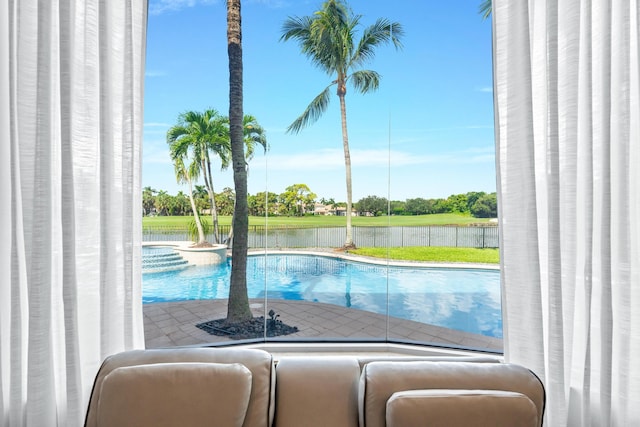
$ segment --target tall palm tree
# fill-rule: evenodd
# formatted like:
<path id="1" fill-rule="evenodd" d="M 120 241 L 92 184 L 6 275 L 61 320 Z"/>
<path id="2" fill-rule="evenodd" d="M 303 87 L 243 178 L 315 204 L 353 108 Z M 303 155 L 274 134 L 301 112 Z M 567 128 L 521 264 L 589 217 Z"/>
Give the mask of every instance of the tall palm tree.
<path id="1" fill-rule="evenodd" d="M 194 172 L 192 179 L 197 179 L 202 173 L 210 201 L 215 243 L 218 243 L 219 231 L 217 209 L 215 203 L 215 197 L 211 167 L 211 155 L 213 154 L 220 159 L 222 169 L 226 168 L 229 163 L 230 146 L 227 135 L 226 118 L 222 116 L 215 110 L 207 109 L 203 113 L 191 111 L 187 111 L 179 116 L 178 124 L 170 128 L 167 133 L 167 141 L 176 156 L 184 157 L 189 151 L 193 157 L 193 162 L 191 166 Z"/>
<path id="2" fill-rule="evenodd" d="M 331 88 L 335 85 L 340 104 L 343 144 L 346 178 L 347 202 L 347 217 L 345 249 L 354 247 L 351 222 L 352 198 L 351 163 L 347 128 L 345 95 L 346 97 L 348 81 L 357 92 L 365 94 L 378 88 L 380 76 L 376 71 L 359 69 L 367 62 L 373 59 L 376 47 L 391 42 L 397 48 L 401 48 L 401 39 L 404 33 L 403 28 L 399 23 L 380 18 L 372 25 L 364 29 L 361 39 L 355 44 L 355 31 L 360 22 L 361 15 L 354 15 L 344 0 L 328 0 L 323 3 L 320 9 L 312 16 L 290 17 L 284 22 L 281 40 L 293 39 L 298 41 L 302 52 L 317 66 L 328 74 L 334 80 L 309 105 L 306 109 L 288 128 L 288 132 L 298 133 L 305 127 L 314 122 L 325 112 L 329 104 Z"/>
<path id="3" fill-rule="evenodd" d="M 159 190 L 155 198 L 155 206 L 157 214 L 161 216 L 168 214 L 168 210 L 171 202 L 171 196 L 167 192 L 163 190 Z"/>
<path id="4" fill-rule="evenodd" d="M 221 170 L 227 169 L 229 165 L 231 152 L 230 141 L 228 137 L 228 119 L 218 114 L 217 110 L 206 110 L 205 115 L 208 125 L 208 132 L 211 137 L 207 139 L 206 146 L 205 155 L 202 162 L 203 173 L 205 184 L 209 197 L 211 207 L 211 211 L 215 243 L 219 243 L 219 228 L 218 211 L 215 200 L 215 195 L 213 183 L 213 176 L 211 168 L 211 158 L 210 154 L 213 153 L 221 162 Z"/>
<path id="5" fill-rule="evenodd" d="M 143 210 L 143 214 L 146 215 L 150 214 L 155 204 L 155 195 L 157 194 L 157 190 L 154 189 L 149 186 L 143 188 L 142 197 Z"/>
<path id="6" fill-rule="evenodd" d="M 250 309 L 247 291 L 246 272 L 248 244 L 248 212 L 247 189 L 247 171 L 244 147 L 243 114 L 243 71 L 241 33 L 241 0 L 227 0 L 227 35 L 229 66 L 229 129 L 236 201 L 232 225 L 235 231 L 232 253 L 232 263 L 227 316 L 226 320 L 229 324 L 249 320 L 253 317 Z"/>
<path id="7" fill-rule="evenodd" d="M 178 183 L 186 183 L 188 186 L 188 195 L 193 212 L 196 225 L 198 232 L 198 239 L 197 246 L 207 246 L 206 236 L 205 236 L 203 227 L 198 212 L 193 195 L 193 191 L 192 186 L 193 178 L 197 173 L 197 162 L 192 162 L 187 168 L 184 163 L 185 156 L 183 156 L 178 153 L 172 151 L 171 153 L 174 164 L 174 169 Z M 173 145 L 172 149 L 176 147 Z"/>

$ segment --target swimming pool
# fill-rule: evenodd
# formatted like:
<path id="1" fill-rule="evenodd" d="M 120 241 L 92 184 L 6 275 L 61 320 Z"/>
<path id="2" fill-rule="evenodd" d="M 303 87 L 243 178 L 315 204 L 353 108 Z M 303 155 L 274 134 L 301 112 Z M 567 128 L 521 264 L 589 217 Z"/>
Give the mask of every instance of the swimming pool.
<path id="1" fill-rule="evenodd" d="M 362 263 L 331 257 L 308 255 L 263 255 L 248 256 L 247 269 L 247 283 L 249 298 L 264 298 L 320 302 L 385 314 L 392 316 L 498 338 L 502 338 L 502 326 L 499 270 L 492 270 L 447 268 L 399 267 Z M 179 271 L 143 274 L 143 303 L 209 299 L 227 299 L 229 290 L 230 261 L 224 264 L 215 266 L 195 266 Z"/>

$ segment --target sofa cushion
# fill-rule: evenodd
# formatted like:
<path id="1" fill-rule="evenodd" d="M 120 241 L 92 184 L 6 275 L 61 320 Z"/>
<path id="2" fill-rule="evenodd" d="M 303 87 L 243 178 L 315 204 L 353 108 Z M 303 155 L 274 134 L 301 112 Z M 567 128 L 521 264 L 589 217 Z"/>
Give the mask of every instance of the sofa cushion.
<path id="1" fill-rule="evenodd" d="M 100 392 L 103 379 L 113 370 L 121 367 L 162 363 L 186 363 L 190 362 L 207 363 L 239 363 L 247 367 L 252 374 L 252 383 L 250 399 L 243 427 L 269 427 L 273 420 L 273 410 L 275 370 L 271 354 L 263 350 L 240 348 L 173 348 L 168 349 L 136 350 L 119 353 L 109 357 L 104 361 L 96 376 L 89 404 L 85 425 L 87 427 L 97 427 L 97 403 L 100 397 Z"/>
<path id="2" fill-rule="evenodd" d="M 431 427 L 533 427 L 540 426 L 536 407 L 528 397 L 520 393 L 503 391 L 475 390 L 435 390 L 417 390 L 398 392 L 394 393 L 386 403 L 386 427 L 421 427 L 427 425 Z"/>
<path id="3" fill-rule="evenodd" d="M 98 427 L 180 426 L 185 427 L 193 426 L 218 425 L 241 427 L 244 421 L 251 390 L 251 373 L 245 366 L 238 364 L 190 363 L 161 363 L 117 368 L 104 377 L 102 383 L 97 412 Z"/>
<path id="4" fill-rule="evenodd" d="M 358 427 L 358 384 L 360 373 L 360 367 L 356 358 L 352 357 L 301 357 L 285 357 L 279 361 L 276 368 L 276 406 L 274 427 L 319 427 L 323 426 L 338 427 Z"/>
<path id="5" fill-rule="evenodd" d="M 544 389 L 539 379 L 530 371 L 518 365 L 498 363 L 438 362 L 371 362 L 365 365 L 360 378 L 359 397 L 360 425 L 370 427 L 385 427 L 386 403 L 393 393 L 401 391 L 427 389 L 462 389 L 501 390 L 521 393 L 528 397 L 536 406 L 539 420 L 542 420 L 545 400 Z"/>

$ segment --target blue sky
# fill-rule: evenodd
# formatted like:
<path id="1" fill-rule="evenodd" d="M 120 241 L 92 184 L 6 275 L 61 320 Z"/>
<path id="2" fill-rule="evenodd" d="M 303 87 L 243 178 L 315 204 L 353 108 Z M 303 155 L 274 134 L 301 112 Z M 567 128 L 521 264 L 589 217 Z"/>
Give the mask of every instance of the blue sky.
<path id="1" fill-rule="evenodd" d="M 346 100 L 353 173 L 353 202 L 370 194 L 400 200 L 417 197 L 436 198 L 472 191 L 494 192 L 496 184 L 493 115 L 491 40 L 490 22 L 482 20 L 477 11 L 480 0 L 458 0 L 449 2 L 417 0 L 350 0 L 354 13 L 363 15 L 361 23 L 368 26 L 381 16 L 404 25 L 403 50 L 384 45 L 366 67 L 382 74 L 379 91 L 365 95 L 349 91 Z M 321 0 L 243 0 L 244 112 L 255 116 L 266 131 L 270 149 L 267 154 L 257 153 L 249 167 L 249 194 L 265 191 L 282 193 L 288 185 L 304 183 L 320 197 L 346 201 L 344 166 L 338 98 L 333 94 L 329 109 L 320 120 L 296 135 L 285 133 L 285 129 L 332 80 L 301 55 L 295 42 L 280 42 L 281 26 L 287 17 L 309 15 L 319 8 Z M 213 108 L 228 116 L 228 67 L 226 47 L 226 9 L 223 0 L 150 0 L 147 41 L 144 126 L 143 185 L 174 194 L 187 188 L 176 183 L 165 139 L 166 131 L 183 111 Z M 232 171 L 220 171 L 216 167 L 214 176 L 216 191 L 233 186 Z"/>

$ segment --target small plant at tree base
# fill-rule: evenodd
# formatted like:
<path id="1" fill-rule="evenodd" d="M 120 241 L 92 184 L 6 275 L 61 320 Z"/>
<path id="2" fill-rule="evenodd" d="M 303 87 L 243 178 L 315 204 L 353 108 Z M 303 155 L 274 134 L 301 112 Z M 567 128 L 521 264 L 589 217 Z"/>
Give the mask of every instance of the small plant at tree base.
<path id="1" fill-rule="evenodd" d="M 277 318 L 281 316 L 280 315 L 276 313 L 272 308 L 268 313 L 270 319 L 267 320 L 267 330 L 271 330 L 275 329 L 276 326 L 278 321 Z"/>
<path id="2" fill-rule="evenodd" d="M 197 225 L 195 219 L 191 219 L 188 224 L 188 232 L 187 230 L 188 238 L 195 243 L 197 243 L 199 236 Z M 208 221 L 204 218 L 200 218 L 201 223 L 204 234 L 207 235 L 210 230 L 210 225 Z"/>

